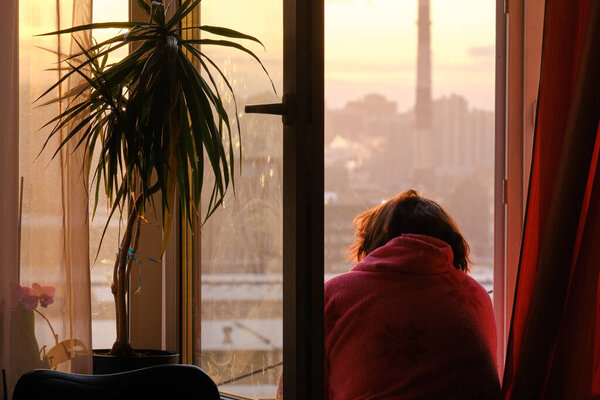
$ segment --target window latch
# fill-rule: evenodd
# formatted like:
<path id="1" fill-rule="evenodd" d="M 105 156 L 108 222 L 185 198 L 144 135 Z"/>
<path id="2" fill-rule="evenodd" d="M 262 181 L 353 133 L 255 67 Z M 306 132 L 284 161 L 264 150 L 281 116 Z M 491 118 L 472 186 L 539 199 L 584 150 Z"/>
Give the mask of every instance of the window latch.
<path id="1" fill-rule="evenodd" d="M 281 103 L 260 104 L 252 105 L 246 105 L 244 111 L 248 114 L 257 114 L 282 115 L 282 121 L 284 125 L 291 125 L 292 123 L 291 113 L 290 110 L 292 109 L 291 104 L 291 100 L 292 96 L 287 93 L 283 95 Z"/>

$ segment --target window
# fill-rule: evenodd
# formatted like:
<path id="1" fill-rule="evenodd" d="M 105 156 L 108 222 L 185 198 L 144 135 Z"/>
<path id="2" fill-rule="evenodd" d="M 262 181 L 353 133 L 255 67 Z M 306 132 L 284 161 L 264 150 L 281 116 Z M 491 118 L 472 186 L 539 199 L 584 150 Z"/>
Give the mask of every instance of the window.
<path id="1" fill-rule="evenodd" d="M 505 156 L 505 163 L 502 167 L 501 176 L 506 180 L 500 183 L 497 177 L 498 192 L 502 194 L 506 206 L 502 221 L 506 225 L 505 240 L 505 249 L 502 253 L 505 268 L 502 272 L 504 295 L 501 304 L 496 304 L 500 317 L 497 321 L 497 325 L 504 328 L 499 341 L 499 355 L 503 357 L 508 339 L 509 327 L 517 278 L 523 226 L 531 160 L 540 68 L 544 14 L 544 2 L 529 2 L 525 5 L 514 1 L 508 9 L 499 4 L 499 13 L 502 17 L 503 36 L 499 37 L 498 43 L 502 44 L 506 58 L 505 69 L 497 71 L 498 87 L 506 91 L 506 100 L 505 119 L 498 119 L 497 131 L 502 128 L 502 141 L 496 145 L 498 151 Z M 503 101 L 499 104 L 504 107 Z"/>
<path id="2" fill-rule="evenodd" d="M 409 188 L 417 189 L 425 196 L 438 201 L 456 220 L 471 247 L 471 273 L 489 292 L 493 291 L 494 201 L 494 121 L 495 3 L 470 0 L 448 2 L 423 0 L 406 2 L 353 0 L 342 2 L 326 2 L 325 147 L 325 226 L 326 278 L 350 269 L 345 252 L 353 238 L 352 220 L 358 213 L 374 206 Z"/>
<path id="3" fill-rule="evenodd" d="M 325 1 L 326 25 L 325 171 L 325 278 L 350 269 L 343 252 L 352 240 L 351 219 L 359 212 L 410 186 L 441 202 L 459 222 L 472 246 L 475 276 L 491 291 L 494 245 L 504 256 L 504 250 L 493 244 L 494 167 L 493 101 L 504 103 L 503 92 L 494 93 L 494 4 L 467 0 L 450 3 L 435 1 L 350 0 L 346 1 Z M 202 234 L 200 251 L 201 275 L 196 291 L 195 362 L 207 370 L 223 389 L 255 397 L 272 397 L 281 369 L 283 342 L 283 252 L 286 224 L 283 212 L 283 135 L 280 117 L 241 115 L 244 155 L 242 174 L 238 178 L 238 192 L 206 226 Z M 509 203 L 508 220 L 508 287 L 516 272 L 522 210 L 529 150 L 523 140 L 531 130 L 537 62 L 530 49 L 539 49 L 540 10 L 528 5 L 527 11 L 512 4 L 509 17 L 517 22 L 526 13 L 525 25 L 511 24 L 508 47 L 516 71 L 508 71 L 509 82 L 520 82 L 526 64 L 524 85 L 509 86 L 509 97 L 516 110 L 509 110 L 507 162 Z M 202 20 L 208 24 L 230 26 L 261 38 L 267 50 L 253 48 L 265 63 L 281 96 L 283 89 L 282 2 L 275 0 L 250 7 L 245 1 L 203 1 Z M 108 287 L 118 226 L 115 219 L 92 273 L 94 347 L 110 346 L 112 299 Z M 420 4 L 430 3 L 432 77 L 425 89 L 431 90 L 428 132 L 440 140 L 427 139 L 427 135 L 415 135 L 415 116 L 421 110 L 416 99 L 418 29 L 414 24 Z M 245 104 L 278 102 L 256 64 L 242 56 L 214 53 L 237 90 L 239 112 Z M 38 198 L 36 204 L 25 204 L 24 226 L 34 223 L 42 228 L 23 237 L 25 245 L 37 246 L 38 251 L 27 255 L 21 262 L 41 266 L 45 261 L 44 252 L 52 249 L 53 242 L 48 230 L 55 216 L 27 208 L 53 199 Z M 30 104 L 36 95 L 56 77 L 47 71 L 48 80 L 37 87 L 28 86 L 27 77 L 51 65 L 56 57 L 50 53 L 37 59 L 27 56 L 32 43 L 22 43 L 20 65 L 22 81 L 21 104 Z M 164 299 L 158 340 L 163 347 L 176 347 L 179 324 L 175 315 L 181 306 L 168 298 L 178 284 L 161 282 Z M 126 0 L 110 0 L 116 3 L 95 1 L 94 21 L 127 19 Z M 23 0 L 20 5 L 34 10 L 31 15 L 23 16 L 21 26 L 34 29 L 21 37 L 51 30 L 55 26 L 44 26 L 40 10 Z M 39 145 L 22 136 L 20 149 L 21 169 L 27 191 L 29 167 Z M 34 131 L 41 121 L 50 119 L 39 110 L 21 117 L 21 131 Z M 90 253 L 95 254 L 99 230 L 105 217 L 101 207 L 91 228 Z M 503 26 L 503 1 L 496 1 L 496 15 Z M 444 168 L 437 168 L 430 160 L 437 153 Z M 496 116 L 496 129 L 504 128 L 504 118 Z M 470 9 L 468 20 L 455 10 Z M 478 193 L 478 197 L 459 197 L 464 192 Z M 427 29 L 425 15 L 417 17 Z M 150 283 L 144 273 L 142 286 Z M 504 89 L 503 75 L 497 88 Z M 475 11 L 482 12 L 478 18 L 471 16 Z M 37 162 L 45 166 L 47 158 Z"/>
<path id="4" fill-rule="evenodd" d="M 414 23 L 419 6 L 430 2 L 354 1 L 325 2 L 326 21 L 325 124 L 325 279 L 352 268 L 345 260 L 345 250 L 352 242 L 352 217 L 407 188 L 415 188 L 440 202 L 456 218 L 472 247 L 473 274 L 491 293 L 493 289 L 494 203 L 494 118 L 495 4 L 464 0 L 460 5 L 432 2 L 429 15 L 434 24 L 429 28 L 428 14 L 421 14 L 421 41 L 431 28 L 430 48 L 421 46 L 422 56 L 418 62 L 433 65 L 417 69 L 418 30 Z M 207 370 L 224 390 L 255 397 L 272 396 L 280 369 L 282 343 L 281 324 L 281 242 L 286 226 L 281 213 L 281 161 L 280 122 L 277 117 L 242 115 L 244 163 L 237 194 L 203 227 L 201 243 L 200 336 L 196 345 L 200 355 L 194 361 Z M 202 9 L 202 22 L 216 25 L 226 12 L 228 24 L 265 40 L 267 69 L 273 74 L 273 65 L 281 55 L 273 56 L 278 40 L 270 31 L 278 24 L 263 22 L 269 20 L 281 21 L 279 2 L 252 7 L 232 1 L 218 3 L 205 2 Z M 235 81 L 239 104 L 277 102 L 260 84 L 256 66 L 227 55 L 218 55 Z M 416 132 L 415 107 L 417 76 L 431 74 L 426 90 L 430 95 L 416 106 L 429 109 L 426 131 Z M 477 18 L 465 18 L 457 11 L 467 7 L 477 13 Z M 265 24 L 252 33 L 255 23 Z"/>
<path id="5" fill-rule="evenodd" d="M 110 210 L 108 210 L 105 196 L 100 189 L 97 209 L 94 219 L 90 221 L 91 286 L 92 320 L 92 344 L 95 349 L 104 349 L 111 348 L 116 338 L 114 297 L 111 291 L 111 287 L 115 258 L 120 242 L 120 234 L 124 229 L 117 216 L 112 218 L 103 240 L 101 249 L 99 249 L 100 241 Z M 110 0 L 106 1 L 94 1 L 93 6 L 93 23 L 105 22 L 127 21 L 129 14 L 129 5 L 127 0 Z M 117 34 L 116 30 L 111 29 L 95 30 L 92 34 L 96 41 L 101 42 Z M 127 48 L 122 48 L 108 61 L 110 64 L 127 55 Z M 90 215 L 92 215 L 94 203 L 94 198 L 92 194 L 89 199 Z M 132 285 L 133 292 L 137 287 L 135 281 Z"/>
<path id="6" fill-rule="evenodd" d="M 215 213 L 203 227 L 201 233 L 201 287 L 195 301 L 200 310 L 196 324 L 200 324 L 199 335 L 196 339 L 193 362 L 205 370 L 219 386 L 220 390 L 257 398 L 274 398 L 283 360 L 283 228 L 283 128 L 280 117 L 242 113 L 246 104 L 275 103 L 278 99 L 256 61 L 239 52 L 218 50 L 205 46 L 203 50 L 219 65 L 232 84 L 236 94 L 242 138 L 232 135 L 236 148 L 242 149 L 241 172 L 237 169 L 235 194 L 231 190 L 222 208 Z M 271 0 L 258 3 L 239 0 L 202 2 L 201 14 L 202 24 L 225 26 L 257 37 L 264 43 L 266 51 L 258 45 L 250 46 L 263 61 L 280 96 L 282 91 L 283 68 L 282 13 L 283 1 Z M 230 95 L 226 100 L 232 113 L 234 104 Z M 208 200 L 210 193 L 205 193 L 204 199 Z"/>

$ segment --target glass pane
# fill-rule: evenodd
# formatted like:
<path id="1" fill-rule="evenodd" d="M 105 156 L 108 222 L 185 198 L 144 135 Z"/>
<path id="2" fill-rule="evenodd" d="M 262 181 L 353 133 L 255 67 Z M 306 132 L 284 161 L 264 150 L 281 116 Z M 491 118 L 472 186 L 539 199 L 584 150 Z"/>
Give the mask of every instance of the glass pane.
<path id="1" fill-rule="evenodd" d="M 471 247 L 472 260 L 471 273 L 489 292 L 493 284 L 494 51 L 495 33 L 495 2 L 474 0 L 439 1 L 347 0 L 326 2 L 325 45 L 325 147 L 325 262 L 326 278 L 349 270 L 353 265 L 346 261 L 346 250 L 353 240 L 352 220 L 358 214 L 407 189 L 415 189 L 441 204 L 456 220 Z M 430 4 L 430 12 L 418 15 L 419 3 Z"/>
<path id="2" fill-rule="evenodd" d="M 199 320 L 201 334 L 196 339 L 194 357 L 195 363 L 205 370 L 223 391 L 259 398 L 274 398 L 282 365 L 282 157 L 283 149 L 281 116 L 245 115 L 242 110 L 246 104 L 271 103 L 280 101 L 257 62 L 241 52 L 206 47 L 202 49 L 221 67 L 235 90 L 242 136 L 241 145 L 237 135 L 233 136 L 235 149 L 242 149 L 242 171 L 236 166 L 235 196 L 232 190 L 223 205 L 201 229 L 201 279 L 200 302 L 196 299 L 196 306 L 200 306 Z M 202 24 L 224 26 L 255 36 L 264 43 L 266 51 L 259 45 L 248 42 L 244 43 L 258 55 L 269 72 L 280 95 L 282 84 L 282 0 L 251 2 L 240 0 L 202 2 Z M 226 98 L 229 109 L 233 110 L 232 96 L 228 94 Z M 211 193 L 204 193 L 205 201 Z"/>
<path id="3" fill-rule="evenodd" d="M 119 247 L 119 232 L 124 230 L 124 226 L 119 227 L 119 217 L 116 213 L 110 222 L 102 242 L 102 246 L 99 250 L 100 241 L 109 213 L 106 198 L 101 188 L 99 194 L 98 205 L 94 218 L 90 223 L 91 288 L 92 316 L 92 340 L 94 349 L 102 349 L 111 348 L 116 338 L 115 311 L 114 299 L 111 291 L 112 277 L 116 254 Z M 129 4 L 128 0 L 105 0 L 93 2 L 93 19 L 94 23 L 103 22 L 128 21 Z M 93 36 L 99 43 L 119 33 L 116 29 L 103 29 L 94 31 Z M 123 47 L 110 56 L 108 63 L 113 63 L 127 55 L 127 48 Z M 91 186 L 89 204 L 91 217 L 94 204 L 94 187 Z M 96 165 L 97 159 L 92 160 L 92 166 Z"/>
<path id="4" fill-rule="evenodd" d="M 91 1 L 54 1 L 41 8 L 39 2 L 22 0 L 19 5 L 20 45 L 20 102 L 19 171 L 24 180 L 23 188 L 20 284 L 27 290 L 42 285 L 47 293 L 55 293 L 49 304 L 39 304 L 31 321 L 35 329 L 35 357 L 28 358 L 37 362 L 29 368 L 47 367 L 84 372 L 89 366 L 88 357 L 75 357 L 79 353 L 88 353 L 93 344 L 102 347 L 112 344 L 114 336 L 113 308 L 110 293 L 110 273 L 106 272 L 103 264 L 115 258 L 117 227 L 113 224 L 107 231 L 105 247 L 92 271 L 92 298 L 94 338 L 89 338 L 89 306 L 86 289 L 80 291 L 81 284 L 88 285 L 89 258 L 94 256 L 106 216 L 104 199 L 100 199 L 100 207 L 88 233 L 87 192 L 83 184 L 83 161 L 78 154 L 67 148 L 53 156 L 66 132 L 58 132 L 49 142 L 45 150 L 40 152 L 53 125 L 43 126 L 66 108 L 66 103 L 53 102 L 42 107 L 41 103 L 54 99 L 77 84 L 77 79 L 69 78 L 40 102 L 34 102 L 48 88 L 67 73 L 64 63 L 59 69 L 58 61 L 66 55 L 77 52 L 75 41 L 68 35 L 42 37 L 37 35 L 71 27 L 73 23 L 86 23 L 93 12 L 96 22 L 109 19 L 127 20 L 128 0 L 102 1 L 102 7 L 89 8 Z M 99 40 L 107 35 L 96 32 Z M 31 348 L 21 353 L 26 356 Z"/>
<path id="5" fill-rule="evenodd" d="M 68 48 L 68 41 L 59 40 L 55 37 L 40 37 L 35 35 L 56 30 L 62 24 L 58 15 L 71 15 L 70 6 L 62 7 L 59 14 L 56 4 L 42 9 L 34 1 L 19 1 L 19 8 L 19 173 L 23 180 L 23 193 L 20 250 L 19 286 L 33 289 L 34 284 L 54 287 L 54 303 L 45 307 L 36 303 L 35 314 L 19 305 L 18 312 L 30 312 L 31 324 L 25 327 L 21 320 L 15 323 L 19 336 L 30 342 L 28 344 L 15 340 L 15 346 L 22 346 L 21 353 L 24 357 L 18 360 L 15 370 L 21 374 L 29 369 L 47 367 L 51 361 L 46 357 L 46 353 L 60 341 L 71 339 L 69 286 L 64 277 L 63 236 L 66 230 L 63 223 L 62 203 L 63 197 L 60 163 L 51 158 L 57 147 L 57 141 L 51 141 L 46 151 L 39 153 L 50 129 L 39 129 L 57 113 L 59 106 L 36 107 L 35 100 L 56 81 L 58 74 L 56 69 L 50 70 L 57 62 L 57 54 L 51 50 Z M 57 365 L 60 370 L 69 370 L 69 362 L 64 362 Z M 57 95 L 57 91 L 48 96 L 47 101 Z"/>

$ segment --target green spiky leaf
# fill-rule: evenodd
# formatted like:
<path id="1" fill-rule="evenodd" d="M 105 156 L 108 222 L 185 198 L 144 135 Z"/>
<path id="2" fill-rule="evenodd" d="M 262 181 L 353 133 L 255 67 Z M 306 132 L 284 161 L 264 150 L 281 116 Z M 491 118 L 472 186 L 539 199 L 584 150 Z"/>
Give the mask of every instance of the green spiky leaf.
<path id="1" fill-rule="evenodd" d="M 83 148 L 91 171 L 95 213 L 101 189 L 106 195 L 111 216 L 125 209 L 134 189 L 142 199 L 142 209 L 151 202 L 151 195 L 160 191 L 162 198 L 163 224 L 170 225 L 175 193 L 186 219 L 193 229 L 192 218 L 200 209 L 200 200 L 205 170 L 209 168 L 214 178 L 204 217 L 205 221 L 221 205 L 229 187 L 234 186 L 235 166 L 232 127 L 217 81 L 222 80 L 235 99 L 233 88 L 215 62 L 201 51 L 201 46 L 217 46 L 243 52 L 257 61 L 260 67 L 267 72 L 257 54 L 235 40 L 251 41 L 263 45 L 257 38 L 228 28 L 207 25 L 182 28 L 182 20 L 200 5 L 200 0 L 185 0 L 169 19 L 166 14 L 172 2 L 135 0 L 148 18 L 145 22 L 113 22 L 88 24 L 51 32 L 44 35 L 64 35 L 96 29 L 116 28 L 128 30 L 100 43 L 93 42 L 88 48 L 77 42 L 79 49 L 69 56 L 61 55 L 62 78 L 41 95 L 38 104 L 51 104 L 64 100 L 68 106 L 48 123 L 52 128 L 45 146 L 60 132 L 62 139 L 56 152 L 71 142 L 74 148 Z M 61 98 L 48 98 L 57 87 L 73 77 L 80 77 L 80 84 L 64 92 Z M 134 48 L 124 59 L 108 65 L 108 55 L 130 43 Z M 221 37 L 228 40 L 203 38 L 183 39 L 181 32 L 188 29 Z M 91 157 L 96 154 L 98 158 L 96 165 L 91 165 Z M 241 135 L 238 121 L 235 133 Z M 237 104 L 235 103 L 235 118 L 237 122 Z M 170 226 L 164 226 L 167 233 Z"/>

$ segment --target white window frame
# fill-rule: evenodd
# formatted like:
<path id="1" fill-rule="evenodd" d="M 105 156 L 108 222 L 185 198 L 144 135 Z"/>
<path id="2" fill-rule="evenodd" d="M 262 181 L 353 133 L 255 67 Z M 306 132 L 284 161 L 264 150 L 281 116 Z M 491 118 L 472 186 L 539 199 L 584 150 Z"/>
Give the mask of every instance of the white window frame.
<path id="1" fill-rule="evenodd" d="M 494 281 L 494 303 L 498 336 L 497 358 L 499 373 L 503 373 L 515 292 L 516 287 L 531 164 L 539 79 L 542 41 L 544 2 L 537 0 L 496 0 L 496 93 L 495 206 Z"/>

